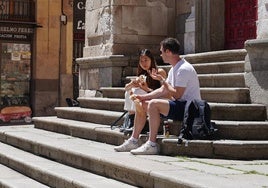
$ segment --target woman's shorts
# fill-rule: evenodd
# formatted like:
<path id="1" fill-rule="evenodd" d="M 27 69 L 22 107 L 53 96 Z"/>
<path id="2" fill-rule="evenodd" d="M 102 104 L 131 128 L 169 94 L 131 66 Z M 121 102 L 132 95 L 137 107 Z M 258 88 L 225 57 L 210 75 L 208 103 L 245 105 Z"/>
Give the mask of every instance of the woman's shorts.
<path id="1" fill-rule="evenodd" d="M 176 100 L 174 101 L 169 101 L 169 104 L 170 108 L 169 112 L 167 116 L 163 116 L 169 119 L 175 120 L 182 121 L 184 117 L 185 106 L 187 102 L 186 100 Z"/>

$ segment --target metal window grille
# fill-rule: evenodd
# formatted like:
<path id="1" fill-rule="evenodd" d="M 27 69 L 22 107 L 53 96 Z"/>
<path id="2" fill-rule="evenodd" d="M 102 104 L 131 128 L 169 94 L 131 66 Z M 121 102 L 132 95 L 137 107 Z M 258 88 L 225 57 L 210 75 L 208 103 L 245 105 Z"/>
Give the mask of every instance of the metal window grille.
<path id="1" fill-rule="evenodd" d="M 9 21 L 20 21 L 31 22 L 35 21 L 35 2 L 32 0 L 0 0 L 0 20 Z"/>
<path id="2" fill-rule="evenodd" d="M 76 58 L 83 57 L 83 53 L 84 41 L 74 41 L 74 58 Z"/>

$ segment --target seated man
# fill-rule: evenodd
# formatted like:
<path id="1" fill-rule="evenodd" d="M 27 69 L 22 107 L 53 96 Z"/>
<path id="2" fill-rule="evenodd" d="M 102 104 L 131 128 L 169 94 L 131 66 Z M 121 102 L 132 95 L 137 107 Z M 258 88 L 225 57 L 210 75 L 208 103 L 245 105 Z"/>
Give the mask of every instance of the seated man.
<path id="1" fill-rule="evenodd" d="M 183 118 L 185 106 L 195 99 L 201 99 L 199 82 L 197 74 L 193 66 L 184 59 L 180 58 L 179 52 L 180 48 L 180 44 L 177 39 L 171 38 L 166 38 L 160 44 L 160 48 L 161 56 L 164 62 L 169 63 L 172 67 L 169 72 L 166 82 L 161 75 L 153 71 L 151 73 L 152 78 L 160 81 L 162 85 L 160 88 L 155 90 L 150 93 L 135 96 L 135 101 L 139 101 L 141 103 L 144 110 L 144 114 L 135 115 L 135 123 L 132 136 L 121 145 L 114 148 L 117 152 L 127 152 L 129 151 L 133 154 L 158 154 L 159 150 L 156 143 L 156 139 L 160 122 L 160 115 L 161 115 L 169 119 L 178 120 L 182 120 Z M 146 120 L 146 111 L 149 117 L 149 140 L 143 145 L 139 147 L 138 140 L 140 134 Z M 170 100 L 162 99 L 168 97 L 172 99 Z"/>

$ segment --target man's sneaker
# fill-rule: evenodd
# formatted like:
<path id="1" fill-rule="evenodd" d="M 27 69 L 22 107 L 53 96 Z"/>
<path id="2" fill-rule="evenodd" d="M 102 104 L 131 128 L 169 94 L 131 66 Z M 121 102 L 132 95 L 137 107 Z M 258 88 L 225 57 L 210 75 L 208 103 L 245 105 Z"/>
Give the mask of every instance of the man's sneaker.
<path id="1" fill-rule="evenodd" d="M 131 150 L 130 152 L 135 155 L 155 155 L 159 153 L 157 145 L 153 146 L 148 142 L 145 143 L 145 144 L 140 147 L 136 149 Z"/>
<path id="2" fill-rule="evenodd" d="M 138 142 L 134 142 L 130 140 L 126 140 L 122 145 L 114 147 L 114 150 L 118 152 L 128 152 L 132 150 L 133 149 L 135 149 L 139 147 Z"/>

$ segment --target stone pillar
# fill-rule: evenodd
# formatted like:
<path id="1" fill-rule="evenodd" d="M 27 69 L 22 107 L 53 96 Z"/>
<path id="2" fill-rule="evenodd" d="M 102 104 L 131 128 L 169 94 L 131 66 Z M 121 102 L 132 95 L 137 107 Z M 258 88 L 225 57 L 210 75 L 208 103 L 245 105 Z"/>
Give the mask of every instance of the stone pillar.
<path id="1" fill-rule="evenodd" d="M 210 51 L 223 50 L 224 48 L 224 20 L 225 17 L 224 12 L 225 12 L 224 7 L 224 1 L 222 0 L 195 0 L 196 29 L 196 37 L 195 52 L 203 52 Z"/>
<path id="2" fill-rule="evenodd" d="M 186 19 L 185 27 L 184 42 L 184 52 L 185 54 L 194 53 L 195 51 L 195 9 L 196 8 L 192 7 L 190 16 Z"/>
<path id="3" fill-rule="evenodd" d="M 268 32 L 267 28 L 268 22 L 268 1 L 266 0 L 258 0 L 258 13 L 257 30 L 257 38 L 260 39 L 267 39 L 268 37 Z"/>
<path id="4" fill-rule="evenodd" d="M 195 3 L 195 0 L 176 0 L 176 37 L 180 42 L 181 46 L 180 54 L 185 54 L 184 51 L 184 40 L 185 36 L 186 24 L 185 24 L 187 19 L 190 15 L 192 11 L 191 10 Z"/>
<path id="5" fill-rule="evenodd" d="M 250 91 L 251 103 L 260 103 L 266 105 L 267 113 L 268 117 L 268 52 L 268 32 L 267 28 L 268 20 L 268 0 L 259 0 L 258 5 L 258 10 L 257 33 L 257 39 L 253 40 L 249 40 L 245 42 L 245 47 L 248 53 L 246 57 L 246 61 L 245 68 L 246 72 L 245 77 L 246 85 L 249 87 Z"/>
<path id="6" fill-rule="evenodd" d="M 127 68 L 130 66 L 134 56 L 135 57 L 140 49 L 146 48 L 150 49 L 155 55 L 159 54 L 159 42 L 168 36 L 174 37 L 175 33 L 175 0 L 115 0 L 111 1 L 107 0 L 98 1 L 94 0 L 87 0 L 86 7 L 85 34 L 86 37 L 83 58 L 76 59 L 80 68 L 79 72 L 80 76 L 80 93 L 86 93 L 85 90 L 95 90 L 101 87 L 122 86 L 122 77 L 125 76 Z M 135 59 L 136 63 L 139 59 Z"/>

